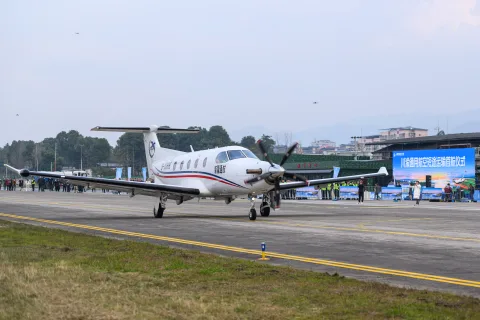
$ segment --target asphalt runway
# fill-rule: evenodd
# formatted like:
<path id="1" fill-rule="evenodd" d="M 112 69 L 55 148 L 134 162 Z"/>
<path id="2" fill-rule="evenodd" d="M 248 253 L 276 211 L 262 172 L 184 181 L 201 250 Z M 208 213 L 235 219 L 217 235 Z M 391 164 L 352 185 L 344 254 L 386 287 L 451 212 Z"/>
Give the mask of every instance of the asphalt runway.
<path id="1" fill-rule="evenodd" d="M 159 204 L 156 198 L 96 193 L 10 192 L 1 190 L 0 195 L 0 219 L 48 226 L 118 238 L 145 241 L 253 260 L 260 258 L 261 242 L 266 241 L 269 263 L 338 274 L 363 280 L 384 282 L 397 286 L 446 291 L 480 297 L 480 203 L 436 203 L 422 202 L 419 207 L 414 207 L 412 202 L 395 203 L 388 201 L 369 201 L 360 206 L 355 201 L 282 201 L 282 210 L 271 212 L 270 218 L 258 216 L 256 221 L 248 220 L 249 201 L 239 199 L 227 205 L 222 201 L 203 200 L 187 202 L 177 207 L 174 201 L 168 202 L 164 217 L 160 219 L 153 219 L 153 206 Z"/>

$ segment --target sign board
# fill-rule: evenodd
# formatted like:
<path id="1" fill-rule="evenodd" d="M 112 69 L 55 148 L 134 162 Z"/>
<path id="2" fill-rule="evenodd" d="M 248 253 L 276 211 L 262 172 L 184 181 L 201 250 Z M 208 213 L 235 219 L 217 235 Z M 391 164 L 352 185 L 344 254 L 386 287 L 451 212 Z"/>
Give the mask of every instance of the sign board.
<path id="1" fill-rule="evenodd" d="M 339 192 L 340 194 L 340 198 L 343 199 L 358 199 L 358 187 L 352 186 L 340 186 Z"/>
<path id="2" fill-rule="evenodd" d="M 437 200 L 435 199 L 441 200 L 443 195 L 443 189 L 441 188 L 422 188 L 422 192 L 421 199 L 424 200 Z"/>
<path id="3" fill-rule="evenodd" d="M 389 200 L 398 199 L 402 199 L 402 187 L 383 187 L 381 192 L 381 196 L 382 200 Z"/>
<path id="4" fill-rule="evenodd" d="M 463 148 L 461 149 L 416 150 L 410 151 L 397 151 L 393 152 L 393 174 L 396 181 L 402 184 L 408 184 L 415 181 L 419 181 L 425 187 L 426 176 L 431 175 L 432 188 L 444 188 L 449 182 L 453 187 L 454 185 L 466 191 L 470 186 L 475 184 L 475 148 Z"/>
<path id="5" fill-rule="evenodd" d="M 318 190 L 314 189 L 316 188 L 312 186 L 313 187 L 309 187 L 297 188 L 296 191 L 296 198 L 299 199 L 318 199 Z"/>

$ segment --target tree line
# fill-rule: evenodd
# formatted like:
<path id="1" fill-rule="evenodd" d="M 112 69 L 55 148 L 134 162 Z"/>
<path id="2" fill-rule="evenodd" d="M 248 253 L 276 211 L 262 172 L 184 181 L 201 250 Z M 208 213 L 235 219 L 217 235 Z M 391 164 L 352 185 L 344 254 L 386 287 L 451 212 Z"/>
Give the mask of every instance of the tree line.
<path id="1" fill-rule="evenodd" d="M 45 138 L 40 142 L 17 140 L 0 148 L 0 163 L 6 163 L 18 168 L 27 168 L 33 170 L 60 170 L 64 168 L 93 169 L 94 174 L 111 175 L 111 169 L 106 169 L 99 164 L 115 164 L 125 167 L 133 167 L 133 175 L 139 175 L 142 167 L 146 167 L 146 160 L 143 139 L 143 135 L 138 133 L 125 133 L 119 137 L 113 148 L 105 138 L 99 138 L 81 135 L 77 130 L 70 130 L 69 132 L 63 131 L 59 133 L 54 137 Z M 240 142 L 232 141 L 228 133 L 222 126 L 217 125 L 209 128 L 200 128 L 200 132 L 196 134 L 157 134 L 161 147 L 190 152 L 190 145 L 196 150 L 200 150 L 231 145 L 238 145 L 249 149 L 261 157 L 260 151 L 256 145 L 256 138 L 250 135 L 243 137 Z M 270 153 L 275 143 L 271 136 L 263 134 L 261 138 Z M 199 127 L 188 127 L 191 129 Z"/>

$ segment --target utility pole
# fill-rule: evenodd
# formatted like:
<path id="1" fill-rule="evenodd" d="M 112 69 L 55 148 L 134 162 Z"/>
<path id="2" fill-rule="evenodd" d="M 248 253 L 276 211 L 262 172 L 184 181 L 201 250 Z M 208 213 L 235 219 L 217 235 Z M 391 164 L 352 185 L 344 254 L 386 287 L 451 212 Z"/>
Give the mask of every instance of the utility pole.
<path id="1" fill-rule="evenodd" d="M 134 174 L 134 168 L 135 160 L 134 156 L 135 152 L 134 145 L 132 145 L 132 177 Z"/>

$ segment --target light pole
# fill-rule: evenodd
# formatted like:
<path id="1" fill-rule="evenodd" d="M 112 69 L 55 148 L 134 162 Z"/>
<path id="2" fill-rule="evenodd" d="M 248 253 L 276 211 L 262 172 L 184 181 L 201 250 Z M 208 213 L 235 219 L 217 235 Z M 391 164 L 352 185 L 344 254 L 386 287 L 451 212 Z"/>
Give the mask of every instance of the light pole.
<path id="1" fill-rule="evenodd" d="M 351 139 L 354 139 L 355 148 L 354 155 L 354 160 L 357 160 L 357 138 L 359 139 L 363 137 L 360 136 L 352 136 Z"/>

